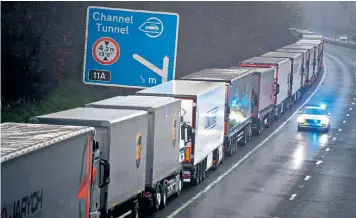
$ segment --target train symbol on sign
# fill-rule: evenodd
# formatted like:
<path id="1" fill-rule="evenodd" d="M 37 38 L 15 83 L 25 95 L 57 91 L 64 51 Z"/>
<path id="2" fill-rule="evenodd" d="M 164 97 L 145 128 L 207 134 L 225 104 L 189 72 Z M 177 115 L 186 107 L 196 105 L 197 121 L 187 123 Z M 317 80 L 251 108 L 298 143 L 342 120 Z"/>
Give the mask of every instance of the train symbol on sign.
<path id="1" fill-rule="evenodd" d="M 110 65 L 116 62 L 118 59 L 120 55 L 120 49 L 119 44 L 113 39 L 108 37 L 104 37 L 99 39 L 94 43 L 92 51 L 93 56 L 95 60 L 99 63 L 103 65 Z"/>
<path id="2" fill-rule="evenodd" d="M 139 30 L 145 33 L 146 33 L 146 35 L 152 38 L 156 38 L 160 36 L 163 32 L 164 28 L 162 21 L 160 19 L 153 17 L 152 17 L 148 19 L 139 27 Z"/>

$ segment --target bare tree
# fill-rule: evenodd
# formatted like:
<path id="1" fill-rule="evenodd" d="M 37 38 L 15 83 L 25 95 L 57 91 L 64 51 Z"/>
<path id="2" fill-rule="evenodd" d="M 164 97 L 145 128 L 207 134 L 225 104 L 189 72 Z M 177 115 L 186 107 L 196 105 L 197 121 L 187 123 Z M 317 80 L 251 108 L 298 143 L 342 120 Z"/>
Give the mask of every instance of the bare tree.
<path id="1" fill-rule="evenodd" d="M 2 5 L 1 19 L 2 47 L 1 51 L 2 61 L 1 69 L 2 71 L 2 104 L 14 104 L 37 101 L 43 98 L 52 87 L 53 81 L 52 74 L 41 67 L 39 58 L 44 46 L 47 42 L 46 32 L 49 24 L 49 18 L 44 19 L 41 13 L 34 9 L 38 3 L 32 2 L 8 2 Z"/>

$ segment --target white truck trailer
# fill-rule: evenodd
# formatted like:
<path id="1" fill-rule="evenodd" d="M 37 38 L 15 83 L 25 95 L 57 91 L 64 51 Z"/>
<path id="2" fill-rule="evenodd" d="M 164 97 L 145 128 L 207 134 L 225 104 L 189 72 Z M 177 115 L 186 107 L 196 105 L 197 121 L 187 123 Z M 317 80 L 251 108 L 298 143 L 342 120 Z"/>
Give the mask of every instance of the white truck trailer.
<path id="1" fill-rule="evenodd" d="M 244 68 L 239 69 L 205 69 L 185 76 L 179 79 L 182 80 L 201 81 L 214 82 L 222 82 L 226 83 L 226 107 L 224 131 L 224 152 L 230 156 L 237 150 L 238 144 L 242 145 L 246 145 L 251 138 L 252 134 L 251 133 L 251 84 L 252 76 L 249 70 Z"/>
<path id="2" fill-rule="evenodd" d="M 291 61 L 287 58 L 279 58 L 257 57 L 252 58 L 248 59 L 241 62 L 240 65 L 242 67 L 266 68 L 275 68 L 274 83 L 273 102 L 274 100 L 274 119 L 277 119 L 280 114 L 284 114 L 287 109 L 289 108 L 291 99 L 291 87 L 290 83 L 291 65 Z"/>
<path id="3" fill-rule="evenodd" d="M 301 71 L 303 76 L 303 79 L 302 84 L 303 82 L 302 88 L 303 92 L 307 89 L 308 85 L 308 74 L 309 76 L 308 67 L 308 63 L 307 59 L 308 55 L 308 50 L 306 49 L 293 49 L 281 48 L 283 49 L 278 49 L 275 51 L 281 52 L 294 53 L 298 53 L 302 55 L 302 67 Z"/>
<path id="4" fill-rule="evenodd" d="M 316 50 L 316 74 L 318 77 L 322 69 L 323 65 L 323 41 L 321 40 L 316 40 L 302 39 L 298 41 L 297 40 L 296 44 L 300 44 L 305 45 L 303 44 L 309 45 L 313 45 Z"/>
<path id="5" fill-rule="evenodd" d="M 181 117 L 180 118 L 181 108 L 181 100 L 167 97 L 145 96 L 119 96 L 88 104 L 84 107 L 91 108 L 104 108 L 130 110 L 142 110 L 148 112 L 148 123 L 146 169 L 146 177 L 144 199 L 147 206 L 155 211 L 165 208 L 167 199 L 173 195 L 178 196 L 182 188 L 183 182 L 183 170 L 182 163 L 184 159 L 184 141 L 181 140 L 180 129 L 185 125 L 180 125 Z"/>
<path id="6" fill-rule="evenodd" d="M 148 115 L 146 111 L 130 110 L 98 109 L 96 108 L 77 108 L 46 115 L 34 117 L 30 119 L 31 123 L 80 126 L 82 125 L 95 127 L 96 134 L 95 139 L 98 143 L 101 157 L 107 164 L 103 172 L 109 183 L 105 183 L 98 186 L 93 185 L 93 188 L 99 188 L 97 194 L 91 196 L 92 208 L 92 212 L 90 217 L 123 217 L 131 214 L 133 217 L 140 216 L 140 206 L 141 200 L 144 194 L 145 185 L 147 139 L 147 133 Z M 54 154 L 54 156 L 66 160 L 73 151 L 74 144 L 65 152 Z M 58 212 L 58 217 L 77 217 L 75 214 L 66 216 Z M 71 173 L 70 175 L 77 180 L 80 173 Z M 64 179 L 62 186 L 55 186 L 64 189 L 67 185 Z M 100 177 L 102 173 L 97 173 L 95 179 L 101 181 Z M 61 169 L 67 169 L 59 165 Z M 69 165 L 68 170 L 73 166 Z M 71 206 L 78 207 L 76 204 Z M 68 201 L 64 200 L 63 204 Z M 90 218 L 86 215 L 85 218 Z"/>
<path id="7" fill-rule="evenodd" d="M 273 52 L 269 52 L 262 55 L 262 57 L 283 58 L 289 58 L 291 61 L 291 70 L 290 83 L 292 91 L 292 102 L 293 104 L 298 100 L 300 99 L 302 95 L 303 81 L 303 75 L 302 70 L 303 62 L 303 58 L 302 54 L 298 53 L 294 53 L 282 52 L 275 51 Z"/>
<path id="8" fill-rule="evenodd" d="M 89 218 L 90 214 L 95 213 L 98 209 L 96 207 L 97 199 L 95 197 L 98 192 L 99 186 L 107 184 L 109 177 L 101 173 L 100 158 L 100 153 L 94 140 L 95 134 L 94 127 L 80 126 L 48 125 L 36 124 L 8 123 L 2 123 L 1 129 L 1 218 L 44 217 L 59 218 L 68 217 Z M 93 175 L 97 175 L 95 180 Z"/>
<path id="9" fill-rule="evenodd" d="M 183 166 L 184 170 L 183 178 L 185 183 L 191 183 L 195 185 L 199 184 L 205 177 L 206 171 L 213 167 L 217 168 L 223 159 L 224 122 L 225 108 L 226 84 L 221 82 L 188 81 L 180 80 L 175 80 L 140 91 L 135 94 L 138 95 L 172 97 L 182 100 L 182 113 L 184 120 L 188 125 L 187 137 L 189 141 L 185 146 L 185 153 Z"/>
<path id="10" fill-rule="evenodd" d="M 308 79 L 307 83 L 309 87 L 315 82 L 316 78 L 316 61 L 317 53 L 315 48 L 313 45 L 301 44 L 291 44 L 293 45 L 289 45 L 282 48 L 285 49 L 291 49 L 295 50 L 304 49 L 308 50 L 307 55 L 307 70 L 308 74 L 306 78 Z"/>

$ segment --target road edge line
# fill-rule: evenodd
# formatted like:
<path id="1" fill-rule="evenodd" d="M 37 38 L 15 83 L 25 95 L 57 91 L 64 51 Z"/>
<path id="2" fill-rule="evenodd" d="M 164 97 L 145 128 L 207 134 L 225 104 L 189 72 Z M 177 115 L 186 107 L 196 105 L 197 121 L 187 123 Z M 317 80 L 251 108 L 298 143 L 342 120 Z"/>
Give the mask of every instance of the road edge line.
<path id="1" fill-rule="evenodd" d="M 297 108 L 293 114 L 268 136 L 261 142 L 257 145 L 249 152 L 239 160 L 233 165 L 225 172 L 208 185 L 202 190 L 199 192 L 192 198 L 188 201 L 182 205 L 169 215 L 168 214 L 167 218 L 172 218 L 178 214 L 186 208 L 191 204 L 203 194 L 210 190 L 212 187 L 225 177 L 233 170 L 238 166 L 242 164 L 243 162 L 260 148 L 271 138 L 283 128 L 298 112 L 301 108 L 305 106 L 306 103 L 310 101 L 311 98 L 316 94 L 325 78 L 325 76 L 327 73 L 327 68 L 325 64 L 324 65 L 324 70 L 323 75 L 318 85 L 308 98 L 306 99 L 302 105 Z"/>

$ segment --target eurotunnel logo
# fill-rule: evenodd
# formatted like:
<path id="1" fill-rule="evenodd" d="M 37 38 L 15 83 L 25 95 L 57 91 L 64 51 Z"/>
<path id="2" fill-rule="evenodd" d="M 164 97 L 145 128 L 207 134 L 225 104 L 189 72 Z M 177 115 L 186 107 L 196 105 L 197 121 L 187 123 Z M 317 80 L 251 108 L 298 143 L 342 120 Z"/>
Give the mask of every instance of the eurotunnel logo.
<path id="1" fill-rule="evenodd" d="M 87 141 L 87 145 L 83 155 L 83 161 L 82 165 L 86 165 L 86 169 L 82 168 L 82 173 L 85 174 L 81 176 L 81 184 L 77 194 L 77 199 L 84 199 L 85 203 L 85 218 L 89 218 L 90 204 L 91 188 L 94 181 L 94 179 L 96 175 L 96 168 L 94 167 L 92 172 L 92 163 L 91 156 L 92 158 L 91 150 L 92 146 L 91 145 L 91 140 L 90 136 L 88 136 Z M 83 212 L 81 209 L 80 212 L 79 217 L 82 217 Z"/>
<path id="2" fill-rule="evenodd" d="M 176 143 L 177 137 L 177 119 L 176 115 L 173 116 L 172 129 L 172 145 L 174 148 Z"/>
<path id="3" fill-rule="evenodd" d="M 142 134 L 140 133 L 138 133 L 136 137 L 136 165 L 137 169 L 139 168 L 141 159 L 142 142 Z"/>

